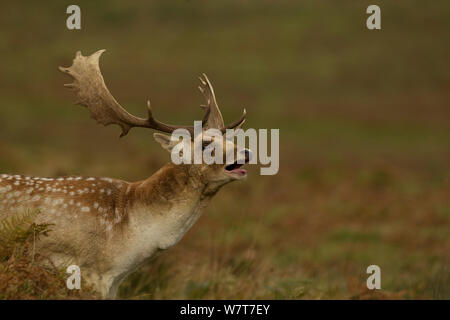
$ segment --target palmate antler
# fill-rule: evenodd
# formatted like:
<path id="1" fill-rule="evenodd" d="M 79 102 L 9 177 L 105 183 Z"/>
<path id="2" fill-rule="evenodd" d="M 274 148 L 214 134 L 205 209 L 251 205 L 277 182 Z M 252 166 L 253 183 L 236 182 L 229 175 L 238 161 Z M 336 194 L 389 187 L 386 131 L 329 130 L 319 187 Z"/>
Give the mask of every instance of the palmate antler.
<path id="1" fill-rule="evenodd" d="M 131 128 L 136 127 L 150 128 L 167 133 L 171 133 L 175 130 L 180 128 L 188 130 L 193 138 L 194 134 L 194 130 L 193 126 L 183 126 L 166 124 L 154 119 L 150 105 L 150 102 L 147 103 L 148 119 L 136 117 L 125 110 L 113 97 L 106 86 L 99 67 L 99 59 L 101 55 L 105 50 L 100 50 L 89 56 L 84 56 L 78 51 L 72 65 L 69 68 L 59 67 L 61 71 L 69 75 L 74 79 L 73 83 L 64 85 L 76 91 L 77 103 L 86 107 L 90 110 L 92 118 L 104 125 L 117 124 L 122 128 L 122 132 L 121 137 L 125 136 Z M 245 120 L 246 113 L 245 110 L 241 118 L 237 121 L 227 126 L 224 125 L 223 119 L 215 98 L 212 86 L 206 75 L 204 73 L 201 79 L 201 85 L 199 88 L 206 98 L 207 105 L 203 106 L 205 113 L 202 121 L 204 129 L 213 128 L 219 129 L 225 133 L 226 129 L 240 127 Z"/>

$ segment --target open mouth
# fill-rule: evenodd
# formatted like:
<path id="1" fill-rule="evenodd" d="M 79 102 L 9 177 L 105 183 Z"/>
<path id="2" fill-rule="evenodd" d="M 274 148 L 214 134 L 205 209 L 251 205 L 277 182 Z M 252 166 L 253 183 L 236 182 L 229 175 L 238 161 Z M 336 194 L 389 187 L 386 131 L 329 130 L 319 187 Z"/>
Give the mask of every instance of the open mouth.
<path id="1" fill-rule="evenodd" d="M 239 164 L 236 162 L 232 164 L 226 166 L 225 169 L 228 173 L 233 173 L 241 176 L 245 176 L 247 173 L 248 172 L 244 169 L 242 169 L 240 168 L 244 165 L 243 164 Z"/>

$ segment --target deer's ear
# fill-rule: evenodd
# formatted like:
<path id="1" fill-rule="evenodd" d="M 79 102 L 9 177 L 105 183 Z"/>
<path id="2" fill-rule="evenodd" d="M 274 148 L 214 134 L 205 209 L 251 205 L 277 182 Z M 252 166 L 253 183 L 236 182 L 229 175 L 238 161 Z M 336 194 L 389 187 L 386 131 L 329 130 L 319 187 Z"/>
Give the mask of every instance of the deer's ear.
<path id="1" fill-rule="evenodd" d="M 166 150 L 170 152 L 171 152 L 173 148 L 177 143 L 177 142 L 171 140 L 171 136 L 159 133 L 154 133 L 153 135 L 155 140 Z"/>

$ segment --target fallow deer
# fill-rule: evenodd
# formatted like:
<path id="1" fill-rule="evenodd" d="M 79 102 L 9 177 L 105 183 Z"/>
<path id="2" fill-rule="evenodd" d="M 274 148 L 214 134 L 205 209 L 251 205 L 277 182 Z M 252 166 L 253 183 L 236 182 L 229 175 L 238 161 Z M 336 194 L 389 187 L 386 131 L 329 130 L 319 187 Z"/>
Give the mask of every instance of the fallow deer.
<path id="1" fill-rule="evenodd" d="M 32 208 L 40 209 L 37 222 L 54 223 L 52 233 L 36 242 L 36 250 L 50 259 L 56 266 L 79 265 L 83 279 L 105 298 L 115 298 L 119 285 L 124 278 L 160 251 L 167 249 L 177 243 L 199 217 L 202 211 L 221 187 L 229 182 L 246 178 L 246 172 L 237 161 L 231 164 L 166 164 L 149 178 L 138 182 L 129 182 L 116 179 L 92 177 L 75 177 L 43 178 L 0 174 L 0 217 L 7 217 L 21 210 Z M 64 85 L 75 90 L 78 104 L 87 107 L 93 118 L 103 125 L 116 124 L 121 127 L 123 137 L 133 127 L 151 128 L 169 134 L 181 127 L 193 133 L 193 127 L 169 125 L 154 119 L 148 103 L 148 119 L 136 117 L 127 112 L 113 97 L 106 86 L 99 67 L 99 59 L 104 49 L 85 57 L 78 51 L 71 67 L 59 69 L 73 78 L 73 83 Z M 227 129 L 241 127 L 245 120 L 245 111 L 239 120 L 226 127 L 217 104 L 212 85 L 204 74 L 199 88 L 206 98 L 205 113 L 202 121 L 204 129 L 217 128 L 223 132 Z M 245 163 L 249 161 L 251 151 L 239 148 L 229 139 L 209 141 L 203 133 L 192 138 L 192 149 L 196 138 L 208 143 L 223 144 L 223 153 L 233 152 L 236 160 Z M 168 135 L 154 133 L 155 140 L 165 149 L 170 151 L 176 143 Z"/>

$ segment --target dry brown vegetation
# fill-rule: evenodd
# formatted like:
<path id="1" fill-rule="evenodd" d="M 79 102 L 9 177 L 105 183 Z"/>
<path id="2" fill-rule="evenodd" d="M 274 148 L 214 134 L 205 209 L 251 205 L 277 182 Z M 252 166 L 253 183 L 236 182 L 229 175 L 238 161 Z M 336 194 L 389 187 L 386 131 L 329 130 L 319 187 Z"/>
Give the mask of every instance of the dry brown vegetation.
<path id="1" fill-rule="evenodd" d="M 35 251 L 35 243 L 41 237 L 47 236 L 51 231 L 51 224 L 35 224 L 33 221 L 39 212 L 37 211 L 29 211 L 0 220 L 0 299 L 14 299 L 12 300 L 24 299 L 28 300 L 33 299 L 93 299 L 98 297 L 89 290 L 68 290 L 66 286 L 66 275 L 63 269 L 59 269 L 53 266 L 49 260 Z"/>

